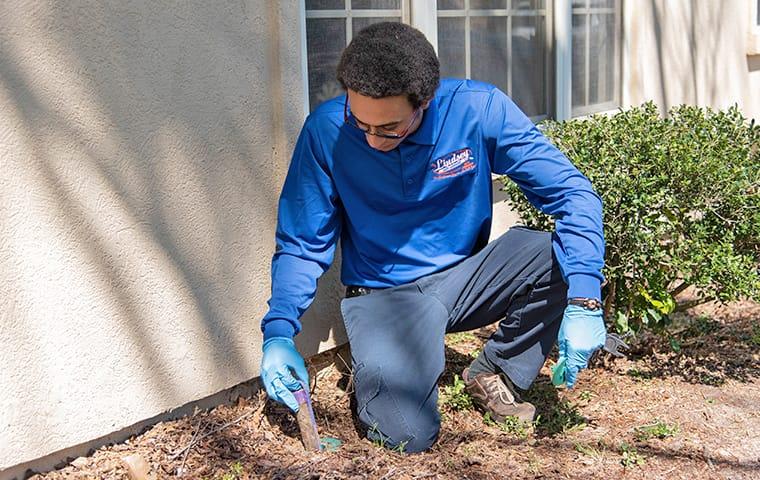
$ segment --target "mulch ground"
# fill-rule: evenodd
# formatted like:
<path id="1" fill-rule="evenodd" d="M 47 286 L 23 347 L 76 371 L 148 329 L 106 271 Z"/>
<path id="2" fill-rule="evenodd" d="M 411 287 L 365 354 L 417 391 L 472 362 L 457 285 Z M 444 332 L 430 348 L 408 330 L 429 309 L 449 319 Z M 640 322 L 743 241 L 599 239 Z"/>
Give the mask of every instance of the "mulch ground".
<path id="1" fill-rule="evenodd" d="M 447 337 L 447 369 L 440 381 L 443 393 L 439 405 L 444 418 L 439 439 L 429 453 L 413 454 L 387 450 L 361 437 L 350 409 L 351 385 L 346 348 L 322 354 L 310 360 L 316 383 L 312 397 L 320 434 L 342 440 L 339 450 L 327 453 L 306 453 L 302 447 L 295 418 L 285 409 L 266 401 L 263 392 L 252 398 L 239 398 L 237 403 L 169 422 L 163 422 L 121 444 L 106 446 L 56 471 L 31 477 L 35 479 L 87 478 L 112 479 L 128 477 L 122 457 L 138 455 L 147 462 L 153 478 L 196 478 L 229 480 L 263 478 L 354 479 L 630 478 L 747 479 L 760 477 L 760 305 L 744 302 L 725 306 L 709 306 L 690 311 L 690 316 L 680 317 L 670 339 L 646 334 L 630 340 L 633 348 L 627 358 L 617 359 L 600 353 L 573 390 L 556 389 L 549 384 L 549 361 L 526 397 L 536 405 L 540 416 L 534 425 L 496 424 L 467 405 L 467 399 L 457 391 L 458 376 L 490 333 L 489 329 Z"/>

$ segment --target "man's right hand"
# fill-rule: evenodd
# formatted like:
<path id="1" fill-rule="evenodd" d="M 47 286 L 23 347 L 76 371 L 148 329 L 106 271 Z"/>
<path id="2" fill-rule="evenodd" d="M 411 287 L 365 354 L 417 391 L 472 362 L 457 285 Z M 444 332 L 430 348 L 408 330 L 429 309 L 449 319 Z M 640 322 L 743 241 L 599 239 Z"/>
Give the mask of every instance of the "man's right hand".
<path id="1" fill-rule="evenodd" d="M 297 412 L 299 408 L 296 400 L 292 392 L 304 388 L 308 388 L 309 381 L 307 372 L 303 358 L 296 349 L 292 339 L 285 337 L 274 337 L 265 341 L 263 345 L 263 354 L 261 364 L 261 376 L 269 398 L 287 405 L 292 411 Z"/>

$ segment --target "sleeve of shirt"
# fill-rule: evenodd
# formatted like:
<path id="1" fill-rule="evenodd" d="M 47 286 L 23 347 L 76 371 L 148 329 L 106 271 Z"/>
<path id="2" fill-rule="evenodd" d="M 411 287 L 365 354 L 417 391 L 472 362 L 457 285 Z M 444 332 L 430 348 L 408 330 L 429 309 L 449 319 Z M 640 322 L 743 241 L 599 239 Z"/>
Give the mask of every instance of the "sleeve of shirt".
<path id="1" fill-rule="evenodd" d="M 262 320 L 261 325 L 265 340 L 275 336 L 292 337 L 301 331 L 300 318 L 312 302 L 316 292 L 318 279 L 329 267 L 333 259 L 341 222 L 341 207 L 331 176 L 322 156 L 318 137 L 307 119 L 297 142 L 279 201 L 276 234 L 276 248 L 272 261 L 271 277 L 272 289 L 268 312 Z"/>
<path id="2" fill-rule="evenodd" d="M 604 242 L 602 218 L 602 202 L 589 181 L 534 125 L 506 94 L 496 89 L 492 93 L 485 108 L 484 133 L 493 173 L 505 174 L 519 186 L 532 205 L 555 218 L 555 231 L 553 237 L 553 247 L 564 279 L 568 286 L 568 297 L 589 297 L 601 299 L 602 268 L 604 264 Z"/>

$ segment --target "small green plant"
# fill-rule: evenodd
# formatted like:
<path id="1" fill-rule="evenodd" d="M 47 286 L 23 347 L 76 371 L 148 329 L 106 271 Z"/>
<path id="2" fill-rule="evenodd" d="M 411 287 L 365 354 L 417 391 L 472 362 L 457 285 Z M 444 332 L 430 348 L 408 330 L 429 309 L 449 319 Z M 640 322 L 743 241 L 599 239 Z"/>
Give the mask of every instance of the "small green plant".
<path id="1" fill-rule="evenodd" d="M 576 406 L 565 399 L 558 400 L 558 402 L 551 406 L 549 411 L 542 416 L 538 416 L 534 422 L 536 428 L 541 430 L 550 435 L 582 430 L 587 426 L 586 419 L 581 414 Z"/>
<path id="2" fill-rule="evenodd" d="M 591 399 L 593 395 L 591 391 L 587 390 L 583 390 L 579 395 L 579 399 L 583 401 L 588 401 Z"/>
<path id="3" fill-rule="evenodd" d="M 653 424 L 636 427 L 635 432 L 636 439 L 640 441 L 645 441 L 654 438 L 662 439 L 675 436 L 679 431 L 679 427 L 676 425 L 670 425 L 658 420 Z"/>
<path id="4" fill-rule="evenodd" d="M 472 409 L 473 403 L 471 396 L 465 391 L 465 383 L 459 375 L 455 375 L 453 384 L 451 385 L 444 386 L 441 398 L 441 402 L 453 410 L 459 411 Z"/>
<path id="5" fill-rule="evenodd" d="M 399 454 L 403 455 L 405 452 L 405 448 L 408 443 L 408 441 L 402 441 L 394 448 L 394 452 L 395 451 Z"/>
<path id="6" fill-rule="evenodd" d="M 541 474 L 543 463 L 540 457 L 533 452 L 529 453 L 527 469 L 529 473 L 535 476 L 539 476 Z"/>
<path id="7" fill-rule="evenodd" d="M 463 343 L 476 342 L 477 338 L 473 334 L 469 332 L 458 332 L 446 335 L 446 342 L 450 345 L 457 345 Z"/>
<path id="8" fill-rule="evenodd" d="M 670 335 L 669 340 L 669 344 L 671 348 L 672 351 L 676 353 L 680 353 L 681 349 L 681 344 L 678 339 Z"/>
<path id="9" fill-rule="evenodd" d="M 387 440 L 385 436 L 379 430 L 377 427 L 377 423 L 374 423 L 370 429 L 369 428 L 368 437 L 370 437 L 372 442 L 376 447 L 381 448 L 385 448 Z"/>
<path id="10" fill-rule="evenodd" d="M 641 466 L 645 464 L 645 457 L 639 453 L 635 448 L 624 442 L 620 446 L 621 456 L 622 454 L 621 463 L 626 468 L 638 466 Z"/>
<path id="11" fill-rule="evenodd" d="M 578 442 L 574 442 L 574 449 L 580 453 L 587 456 L 597 459 L 601 457 L 601 451 L 594 447 L 590 445 L 585 444 Z"/>
<path id="12" fill-rule="evenodd" d="M 639 369 L 634 367 L 626 371 L 626 375 L 637 379 L 646 380 L 652 380 L 653 376 L 652 372 L 644 370 Z"/>
<path id="13" fill-rule="evenodd" d="M 230 471 L 224 474 L 221 478 L 221 480 L 237 480 L 241 478 L 244 474 L 244 470 L 240 462 L 234 462 L 230 467 Z"/>
<path id="14" fill-rule="evenodd" d="M 756 346 L 760 346 L 760 323 L 754 323 L 752 329 L 752 333 L 750 339 L 751 342 Z"/>
<path id="15" fill-rule="evenodd" d="M 475 349 L 470 353 L 470 357 L 474 359 L 476 359 L 480 354 L 482 350 L 483 349 Z"/>
<path id="16" fill-rule="evenodd" d="M 368 433 L 368 436 L 371 438 L 372 444 L 381 449 L 386 449 L 384 448 L 389 447 L 388 442 L 388 438 L 383 433 L 378 430 L 376 422 L 375 424 L 373 424 Z M 398 453 L 403 455 L 408 441 L 399 442 L 395 447 L 394 446 L 391 450 Z"/>
<path id="17" fill-rule="evenodd" d="M 484 423 L 487 425 L 496 427 L 506 433 L 514 436 L 520 439 L 526 439 L 528 436 L 532 428 L 532 424 L 528 422 L 525 422 L 514 416 L 506 416 L 503 422 L 499 422 L 493 419 L 490 412 L 486 412 L 483 417 Z"/>

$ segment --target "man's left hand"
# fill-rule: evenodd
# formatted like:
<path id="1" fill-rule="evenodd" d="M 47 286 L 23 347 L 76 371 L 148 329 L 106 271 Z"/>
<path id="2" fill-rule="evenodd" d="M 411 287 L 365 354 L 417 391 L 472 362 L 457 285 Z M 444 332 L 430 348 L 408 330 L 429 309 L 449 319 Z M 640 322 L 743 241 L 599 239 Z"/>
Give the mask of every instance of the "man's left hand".
<path id="1" fill-rule="evenodd" d="M 589 310 L 577 305 L 568 305 L 565 310 L 558 337 L 559 354 L 558 365 L 564 360 L 565 367 L 564 378 L 568 389 L 575 385 L 578 372 L 587 367 L 590 358 L 594 352 L 603 347 L 606 337 L 606 329 L 604 323 L 602 310 Z"/>

